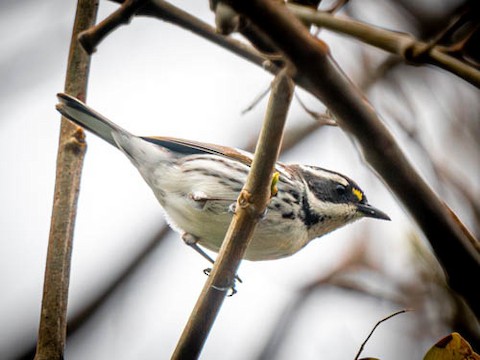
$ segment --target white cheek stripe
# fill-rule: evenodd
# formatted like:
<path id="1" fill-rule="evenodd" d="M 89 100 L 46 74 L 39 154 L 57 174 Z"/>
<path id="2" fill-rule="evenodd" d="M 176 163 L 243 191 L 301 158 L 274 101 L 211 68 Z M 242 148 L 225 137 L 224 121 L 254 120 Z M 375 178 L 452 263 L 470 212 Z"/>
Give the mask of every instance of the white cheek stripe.
<path id="1" fill-rule="evenodd" d="M 349 184 L 347 180 L 341 176 L 337 174 L 326 171 L 319 169 L 314 169 L 310 167 L 301 165 L 301 167 L 303 171 L 308 172 L 315 175 L 316 176 L 323 178 L 329 179 L 333 181 L 341 184 L 345 186 L 348 186 Z"/>
<path id="2" fill-rule="evenodd" d="M 316 198 L 312 196 L 309 200 L 310 204 L 311 211 L 321 215 L 331 218 L 326 221 L 332 223 L 338 223 L 338 227 L 341 224 L 346 224 L 345 221 L 347 219 L 354 219 L 357 212 L 355 206 L 350 204 L 340 204 L 332 203 L 321 201 Z"/>

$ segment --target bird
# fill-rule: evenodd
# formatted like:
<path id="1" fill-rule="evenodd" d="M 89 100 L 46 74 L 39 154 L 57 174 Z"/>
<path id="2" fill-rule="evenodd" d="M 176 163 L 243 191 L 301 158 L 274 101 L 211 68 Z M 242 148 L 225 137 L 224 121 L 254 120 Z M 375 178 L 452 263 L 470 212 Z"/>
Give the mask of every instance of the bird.
<path id="1" fill-rule="evenodd" d="M 169 225 L 180 234 L 184 241 L 210 261 L 214 261 L 203 249 L 218 252 L 235 211 L 236 200 L 244 185 L 252 162 L 253 154 L 235 148 L 170 137 L 153 137 L 133 135 L 74 97 L 59 92 L 57 109 L 64 117 L 98 136 L 124 153 L 130 160 L 150 187 L 164 211 Z M 278 179 L 275 184 L 276 190 L 254 232 L 243 259 L 255 261 L 280 259 L 295 254 L 313 240 L 359 219 L 368 218 L 391 220 L 387 214 L 369 204 L 364 193 L 356 183 L 348 177 L 337 172 L 310 165 L 286 164 L 277 161 L 275 168 Z"/>

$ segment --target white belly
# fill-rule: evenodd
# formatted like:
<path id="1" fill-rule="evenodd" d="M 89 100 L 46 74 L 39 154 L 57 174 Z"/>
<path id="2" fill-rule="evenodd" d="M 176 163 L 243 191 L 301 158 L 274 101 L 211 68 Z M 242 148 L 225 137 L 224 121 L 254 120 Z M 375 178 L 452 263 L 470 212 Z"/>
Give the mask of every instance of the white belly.
<path id="1" fill-rule="evenodd" d="M 181 233 L 188 233 L 198 238 L 199 244 L 210 250 L 218 252 L 223 241 L 233 215 L 229 209 L 230 202 L 207 201 L 204 207 L 199 207 L 197 203 L 188 196 L 180 196 L 169 193 L 164 200 L 164 208 L 173 227 Z M 276 220 L 281 215 L 274 209 L 269 209 L 265 217 L 259 221 L 244 258 L 250 260 L 269 260 L 289 256 L 304 247 L 309 240 L 306 232 L 300 220 L 282 219 Z"/>

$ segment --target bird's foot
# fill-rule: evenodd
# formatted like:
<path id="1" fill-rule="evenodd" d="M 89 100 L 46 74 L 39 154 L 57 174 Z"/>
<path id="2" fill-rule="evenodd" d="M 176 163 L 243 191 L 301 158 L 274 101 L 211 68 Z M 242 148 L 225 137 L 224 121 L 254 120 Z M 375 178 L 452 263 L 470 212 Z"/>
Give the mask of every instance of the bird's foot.
<path id="1" fill-rule="evenodd" d="M 237 281 L 241 283 L 244 282 L 236 275 L 233 281 L 233 284 L 229 286 L 222 287 L 216 286 L 212 286 L 214 289 L 225 292 L 230 292 L 226 294 L 228 295 L 226 296 L 230 297 L 234 295 L 238 292 L 236 288 L 236 281 Z M 209 276 L 212 270 L 211 268 L 207 268 L 205 269 L 204 270 L 204 274 L 208 276 Z"/>

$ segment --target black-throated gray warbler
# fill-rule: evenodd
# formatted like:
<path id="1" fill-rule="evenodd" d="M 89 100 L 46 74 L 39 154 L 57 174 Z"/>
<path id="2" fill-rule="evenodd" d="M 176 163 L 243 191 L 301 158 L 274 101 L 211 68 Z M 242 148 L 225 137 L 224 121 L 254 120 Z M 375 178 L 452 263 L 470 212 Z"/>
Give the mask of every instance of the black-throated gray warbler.
<path id="1" fill-rule="evenodd" d="M 253 156 L 249 153 L 235 149 L 216 145 L 165 137 L 139 137 L 131 134 L 74 98 L 65 94 L 57 94 L 60 102 L 56 107 L 64 116 L 100 137 L 123 152 L 136 167 L 153 191 L 166 213 L 172 227 L 180 232 L 184 240 L 198 250 L 197 244 L 217 252 L 220 247 L 232 217 L 232 208 L 245 182 Z M 369 205 L 363 192 L 354 181 L 339 173 L 312 166 L 300 165 L 286 165 L 278 162 L 276 167 L 279 177 L 277 185 L 278 193 L 271 199 L 265 216 L 258 224 L 245 256 L 249 260 L 269 260 L 285 257 L 296 253 L 312 240 L 362 217 L 390 220 L 385 213 Z"/>

